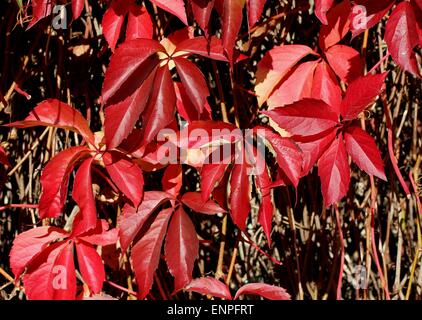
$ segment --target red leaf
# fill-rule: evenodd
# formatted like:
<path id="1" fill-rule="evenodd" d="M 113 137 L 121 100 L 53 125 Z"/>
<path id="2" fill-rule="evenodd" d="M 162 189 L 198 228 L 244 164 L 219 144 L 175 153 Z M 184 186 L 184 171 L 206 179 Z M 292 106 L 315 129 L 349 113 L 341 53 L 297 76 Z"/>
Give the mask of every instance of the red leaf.
<path id="1" fill-rule="evenodd" d="M 315 71 L 312 90 L 312 98 L 317 100 L 321 100 L 328 104 L 334 112 L 338 115 L 340 114 L 340 107 L 342 99 L 341 89 L 336 77 L 334 73 L 328 64 L 322 61 L 323 62 L 319 63 Z"/>
<path id="2" fill-rule="evenodd" d="M 88 286 L 93 293 L 100 293 L 105 279 L 105 275 L 104 266 L 101 258 L 97 252 L 92 246 L 85 243 L 85 242 L 80 241 L 76 243 L 76 248 L 79 268 L 81 272 L 83 280 Z"/>
<path id="3" fill-rule="evenodd" d="M 248 15 L 248 19 L 249 29 L 251 29 L 260 19 L 262 15 L 266 1 L 267 0 L 247 0 Z"/>
<path id="4" fill-rule="evenodd" d="M 281 46 L 275 47 L 266 53 L 262 60 L 258 64 L 258 68 L 256 74 L 256 83 L 255 90 L 258 100 L 259 106 L 261 106 L 268 98 L 279 83 L 298 62 L 306 56 L 315 53 L 311 48 L 301 45 L 283 45 Z"/>
<path id="5" fill-rule="evenodd" d="M 188 25 L 184 2 L 183 0 L 149 0 L 158 7 L 174 15 L 180 19 L 185 25 Z"/>
<path id="6" fill-rule="evenodd" d="M 321 180 L 321 186 L 324 199 L 324 203 L 327 207 L 338 201 L 345 196 L 349 188 L 350 178 L 350 170 L 346 151 L 343 139 L 341 135 L 335 139 L 331 145 L 321 157 L 318 164 L 318 173 Z"/>
<path id="7" fill-rule="evenodd" d="M 106 246 L 117 243 L 118 238 L 118 229 L 114 228 L 115 229 L 108 230 L 110 225 L 104 220 L 97 220 L 97 224 L 96 228 L 81 236 L 78 236 L 78 239 L 91 244 L 94 245 Z"/>
<path id="8" fill-rule="evenodd" d="M 134 128 L 142 113 L 145 109 L 153 88 L 156 71 L 154 69 L 148 76 L 138 89 L 130 96 L 123 101 L 114 105 L 111 105 L 105 109 L 105 125 L 104 123 L 106 142 L 109 149 L 117 148 L 121 142 L 126 138 L 127 138 Z"/>
<path id="9" fill-rule="evenodd" d="M 297 187 L 302 170 L 302 154 L 300 150 L 294 142 L 287 138 L 282 137 L 278 134 L 266 128 L 262 127 L 257 127 L 257 129 L 262 129 L 263 134 L 265 131 L 265 136 L 261 137 L 268 141 L 275 152 L 275 155 L 278 165 L 285 175 L 294 186 Z M 260 134 L 261 130 L 259 130 L 258 135 Z"/>
<path id="10" fill-rule="evenodd" d="M 201 36 L 202 37 L 196 37 L 192 39 L 187 39 L 177 44 L 175 56 L 178 55 L 196 54 L 205 57 L 221 61 L 228 61 L 224 53 L 224 49 L 221 40 L 213 36 L 210 41 L 206 38 Z"/>
<path id="11" fill-rule="evenodd" d="M 103 16 L 102 25 L 104 36 L 110 47 L 113 52 L 115 48 L 120 36 L 122 26 L 124 22 L 125 16 L 127 12 L 128 1 L 119 1 L 117 0 L 112 2 L 112 3 Z"/>
<path id="12" fill-rule="evenodd" d="M 354 38 L 363 32 L 367 29 L 371 28 L 380 22 L 380 21 L 391 8 L 396 1 L 394 0 L 372 1 L 374 0 L 354 0 L 351 14 L 349 18 L 351 22 L 350 27 L 353 37 Z"/>
<path id="13" fill-rule="evenodd" d="M 312 87 L 315 69 L 318 64 L 317 60 L 303 63 L 292 69 L 290 73 L 279 83 L 270 96 L 267 101 L 268 106 L 270 110 L 279 107 L 291 104 L 304 98 L 311 98 L 312 94 Z"/>
<path id="14" fill-rule="evenodd" d="M 50 246 L 46 249 L 38 256 L 37 256 L 24 276 L 23 281 L 26 295 L 29 300 L 49 300 L 54 299 L 53 278 L 55 277 L 55 285 L 59 284 L 63 286 L 67 283 L 63 281 L 63 276 L 66 276 L 66 269 L 60 268 L 53 269 L 55 264 L 55 262 L 62 251 L 67 245 L 63 242 L 59 242 Z M 74 295 L 73 297 L 70 299 L 74 299 Z"/>
<path id="15" fill-rule="evenodd" d="M 232 297 L 228 287 L 223 283 L 216 279 L 211 277 L 204 277 L 195 279 L 188 284 L 185 288 L 186 291 L 191 292 L 196 292 L 205 295 L 209 295 L 229 300 L 232 300 Z"/>
<path id="16" fill-rule="evenodd" d="M 73 233 L 77 234 L 81 234 L 90 230 L 96 227 L 97 221 L 97 216 L 95 200 L 92 188 L 91 166 L 94 158 L 90 158 L 84 161 L 76 173 L 73 187 L 72 196 L 75 201 L 80 209 L 79 215 L 81 218 L 78 224 L 74 226 Z"/>
<path id="17" fill-rule="evenodd" d="M 181 80 L 183 86 L 186 92 L 199 114 L 202 113 L 207 102 L 207 97 L 209 96 L 209 92 L 207 84 L 205 79 L 202 73 L 198 67 L 193 63 L 183 58 L 179 58 L 175 57 L 174 60 L 178 74 Z"/>
<path id="18" fill-rule="evenodd" d="M 265 114 L 270 117 L 282 128 L 294 135 L 303 136 L 310 136 L 318 134 L 326 130 L 334 127 L 338 122 L 338 117 L 331 107 L 324 102 L 319 100 L 309 99 L 304 99 L 300 101 L 284 107 L 274 109 L 270 111 L 261 111 Z"/>
<path id="19" fill-rule="evenodd" d="M 315 14 L 322 23 L 326 25 L 328 24 L 327 16 L 327 12 L 332 8 L 335 3 L 335 0 L 315 0 Z"/>
<path id="20" fill-rule="evenodd" d="M 72 147 L 61 152 L 49 161 L 42 173 L 41 179 L 41 183 L 43 191 L 39 201 L 39 213 L 41 218 L 55 218 L 59 216 L 63 208 L 67 196 L 67 192 L 69 177 L 76 163 L 77 162 L 89 156 L 89 150 L 85 147 Z"/>
<path id="21" fill-rule="evenodd" d="M 157 269 L 160 258 L 160 254 L 162 245 L 166 232 L 169 220 L 173 212 L 173 208 L 169 208 L 161 211 L 157 216 L 146 233 L 132 248 L 132 261 L 138 286 L 139 298 L 141 300 L 145 298 L 149 292 L 153 283 L 153 277 L 156 269 Z"/>
<path id="22" fill-rule="evenodd" d="M 20 276 L 26 267 L 30 264 L 32 260 L 46 248 L 50 242 L 66 237 L 67 233 L 56 227 L 45 226 L 31 229 L 20 234 L 14 239 L 12 248 L 10 252 L 10 265 L 16 279 Z"/>
<path id="23" fill-rule="evenodd" d="M 199 242 L 196 232 L 195 227 L 189 217 L 180 206 L 179 208 L 173 215 L 170 222 L 165 243 L 165 258 L 170 272 L 175 279 L 175 285 L 174 290 L 177 291 L 186 286 L 192 279 L 192 273 L 195 261 L 198 256 Z"/>
<path id="24" fill-rule="evenodd" d="M 183 180 L 182 182 L 183 175 L 182 166 L 180 165 L 169 165 L 164 172 L 164 174 L 162 180 L 163 190 L 176 198 L 179 194 L 182 186 Z"/>
<path id="25" fill-rule="evenodd" d="M 80 112 L 67 104 L 55 99 L 48 99 L 37 105 L 23 121 L 19 121 L 6 125 L 11 127 L 26 128 L 37 126 L 50 126 L 74 131 L 84 137 L 89 144 L 95 145 L 95 138 L 87 123 L 86 119 L 82 116 Z"/>
<path id="26" fill-rule="evenodd" d="M 383 180 L 387 181 L 384 170 L 384 165 L 380 153 L 375 143 L 374 139 L 363 130 L 356 126 L 352 126 L 347 128 L 344 137 L 345 137 L 346 149 L 348 153 L 351 157 L 353 161 L 357 164 L 360 169 L 366 172 L 370 175 L 376 176 Z"/>
<path id="27" fill-rule="evenodd" d="M 368 106 L 381 92 L 387 73 L 381 73 L 383 74 L 372 75 L 368 75 L 364 77 L 360 77 L 350 83 L 345 96 L 342 102 L 341 109 L 342 115 L 345 121 L 352 120 L 358 117 L 359 114 L 365 110 Z"/>
<path id="28" fill-rule="evenodd" d="M 231 163 L 222 161 L 224 162 L 218 163 L 212 163 L 206 164 L 202 167 L 201 174 L 201 194 L 202 202 L 207 201 L 210 197 L 210 196 L 216 185 L 220 183 L 226 171 L 228 166 Z"/>
<path id="29" fill-rule="evenodd" d="M 250 200 L 250 194 L 251 190 L 249 178 L 248 165 L 246 162 L 245 156 L 243 155 L 242 163 L 235 163 L 233 166 L 230 182 L 231 191 L 230 192 L 230 212 L 234 223 L 242 230 L 244 230 L 246 225 L 246 221 L 249 215 L 251 209 Z"/>
<path id="30" fill-rule="evenodd" d="M 149 191 L 145 192 L 143 200 L 140 206 L 136 209 L 128 205 L 124 207 L 122 216 L 120 216 L 119 225 L 120 228 L 119 233 L 122 250 L 124 253 L 130 244 L 138 233 L 144 224 L 157 207 L 163 203 L 167 200 L 170 199 L 170 195 L 164 192 L 156 191 Z"/>
<path id="31" fill-rule="evenodd" d="M 200 115 L 197 110 L 197 109 L 193 104 L 186 91 L 184 87 L 181 83 L 174 83 L 174 87 L 177 99 L 176 104 L 177 110 L 181 117 L 186 120 L 190 123 L 194 121 L 201 120 L 210 120 L 210 114 L 211 108 L 206 99 L 205 100 L 205 110 Z"/>
<path id="32" fill-rule="evenodd" d="M 155 78 L 152 93 L 149 102 L 143 115 L 143 143 L 146 144 L 150 142 L 155 138 L 159 131 L 167 126 L 172 122 L 174 118 L 176 99 L 173 83 L 171 77 L 171 75 L 167 66 L 163 66 L 158 69 Z"/>
<path id="33" fill-rule="evenodd" d="M 39 21 L 44 18 L 50 15 L 52 11 L 54 5 L 54 1 L 50 0 L 32 0 L 32 19 L 29 25 L 28 26 L 27 30 L 31 28 Z"/>
<path id="34" fill-rule="evenodd" d="M 123 101 L 132 95 L 141 85 L 159 62 L 159 59 L 148 59 L 156 53 L 165 50 L 160 43 L 154 40 L 146 39 L 134 39 L 136 40 L 127 41 L 120 46 L 111 57 L 110 64 L 106 72 L 102 92 L 103 103 L 106 107 L 112 104 L 116 104 Z"/>
<path id="35" fill-rule="evenodd" d="M 327 17 L 327 25 L 322 25 L 319 36 L 319 45 L 321 49 L 325 50 L 341 41 L 343 39 L 350 29 L 350 23 L 349 19 L 350 11 L 351 10 L 349 1 L 343 1 L 335 6 L 328 12 Z"/>
<path id="36" fill-rule="evenodd" d="M 243 16 L 242 12 L 245 4 L 245 0 L 225 0 L 223 3 L 222 27 L 223 31 L 223 46 L 227 53 L 230 62 L 233 62 L 233 55 L 234 49 L 236 45 L 236 41 L 241 25 Z"/>
<path id="37" fill-rule="evenodd" d="M 243 286 L 237 291 L 234 300 L 238 299 L 239 296 L 245 294 L 258 295 L 271 300 L 291 300 L 291 297 L 284 288 L 279 287 L 262 283 L 251 283 Z"/>
<path id="38" fill-rule="evenodd" d="M 103 154 L 103 159 L 106 169 L 112 180 L 116 185 L 131 202 L 134 207 L 138 207 L 142 200 L 143 194 L 144 179 L 142 171 L 138 165 L 134 163 L 131 159 L 120 153 L 116 152 L 108 152 Z"/>
<path id="39" fill-rule="evenodd" d="M 303 158 L 302 172 L 301 177 L 307 175 L 314 165 L 319 159 L 326 150 L 332 143 L 336 136 L 337 130 L 332 128 L 321 137 L 317 138 L 316 140 L 303 142 L 297 142 L 298 146 L 302 150 Z"/>
<path id="40" fill-rule="evenodd" d="M 222 208 L 216 203 L 212 200 L 209 200 L 203 201 L 201 193 L 197 192 L 188 192 L 183 195 L 183 196 L 181 200 L 184 204 L 193 210 L 193 211 L 205 214 L 209 214 L 211 215 L 219 213 L 224 213 L 227 211 Z"/>
<path id="41" fill-rule="evenodd" d="M 145 7 L 133 4 L 130 8 L 128 15 L 128 22 L 126 32 L 126 41 L 136 39 L 142 38 L 153 39 L 153 25 L 150 16 Z"/>
<path id="42" fill-rule="evenodd" d="M 66 243 L 61 251 L 58 255 L 54 262 L 51 273 L 43 275 L 47 278 L 49 276 L 53 290 L 53 300 L 71 300 L 75 299 L 76 291 L 76 277 L 74 261 L 74 253 L 73 255 L 74 246 L 72 241 Z"/>
<path id="43" fill-rule="evenodd" d="M 73 18 L 74 20 L 78 19 L 81 15 L 84 8 L 85 2 L 84 0 L 72 0 L 72 10 Z"/>
<path id="44" fill-rule="evenodd" d="M 208 26 L 211 14 L 214 4 L 214 0 L 192 0 L 190 1 L 191 5 L 193 14 L 197 23 L 198 23 L 202 30 L 204 30 L 207 34 L 208 28 Z"/>
<path id="45" fill-rule="evenodd" d="M 7 154 L 4 148 L 0 146 L 0 163 L 4 165 L 5 166 L 10 166 L 10 163 L 8 159 Z"/>
<path id="46" fill-rule="evenodd" d="M 410 2 L 404 1 L 397 5 L 397 6 L 392 13 L 386 25 L 385 40 L 388 46 L 388 48 L 395 62 L 401 66 L 405 70 L 412 73 L 416 76 L 421 77 L 415 52 L 412 50 L 420 43 L 419 34 L 419 30 L 415 14 L 415 10 Z"/>
<path id="47" fill-rule="evenodd" d="M 353 80 L 362 75 L 362 64 L 361 60 L 360 53 L 354 49 L 348 46 L 342 45 L 335 45 L 327 50 L 325 53 L 327 60 L 331 67 L 340 79 L 344 82 L 348 83 Z"/>

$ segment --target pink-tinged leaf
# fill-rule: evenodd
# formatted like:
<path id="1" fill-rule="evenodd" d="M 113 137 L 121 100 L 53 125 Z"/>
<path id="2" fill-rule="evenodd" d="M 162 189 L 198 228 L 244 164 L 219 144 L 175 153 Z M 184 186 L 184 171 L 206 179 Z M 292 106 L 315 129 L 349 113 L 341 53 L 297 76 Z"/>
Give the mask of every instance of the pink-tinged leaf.
<path id="1" fill-rule="evenodd" d="M 384 170 L 384 165 L 379 151 L 373 138 L 360 128 L 356 126 L 352 126 L 347 128 L 344 136 L 346 145 L 346 149 L 348 153 L 351 157 L 353 161 L 357 164 L 360 169 L 364 171 L 370 175 L 376 176 L 383 180 L 387 181 Z"/>
<path id="2" fill-rule="evenodd" d="M 81 15 L 84 8 L 85 2 L 85 0 L 72 0 L 72 12 L 73 18 L 74 20 L 78 19 Z"/>
<path id="3" fill-rule="evenodd" d="M 101 292 L 102 287 L 105 280 L 105 272 L 103 263 L 101 258 L 95 249 L 90 245 L 82 241 L 78 241 L 76 244 L 76 248 L 79 268 L 81 272 L 82 277 L 84 281 L 88 286 L 92 292 L 97 294 Z"/>
<path id="4" fill-rule="evenodd" d="M 159 7 L 164 10 L 174 15 L 180 19 L 185 25 L 189 25 L 188 24 L 185 7 L 184 2 L 183 0 L 150 0 L 151 2 Z"/>
<path id="5" fill-rule="evenodd" d="M 65 242 L 59 242 L 50 246 L 34 259 L 23 277 L 23 282 L 25 289 L 25 293 L 28 300 L 49 300 L 54 299 L 53 280 L 55 280 L 55 284 L 64 284 L 63 279 L 66 275 L 66 269 L 60 268 L 54 269 L 55 262 L 62 251 L 67 245 Z"/>
<path id="6" fill-rule="evenodd" d="M 298 185 L 302 170 L 302 155 L 301 151 L 293 141 L 287 138 L 282 137 L 278 134 L 267 128 L 261 127 L 257 127 L 258 131 L 258 136 L 262 132 L 266 135 L 261 137 L 268 141 L 275 153 L 275 156 L 279 167 L 291 183 L 296 187 Z"/>
<path id="7" fill-rule="evenodd" d="M 358 115 L 366 109 L 371 102 L 373 102 L 376 97 L 381 94 L 385 79 L 388 73 L 381 73 L 383 74 L 369 75 L 364 77 L 360 77 L 350 83 L 345 96 L 342 102 L 341 108 L 341 112 L 344 120 L 352 120 L 358 117 Z"/>
<path id="8" fill-rule="evenodd" d="M 136 91 L 122 102 L 108 106 L 105 110 L 105 125 L 104 123 L 106 141 L 108 148 L 111 149 L 118 147 L 121 142 L 126 138 L 127 138 L 134 128 L 146 106 L 153 88 L 156 71 L 154 69 Z"/>
<path id="9" fill-rule="evenodd" d="M 190 1 L 191 5 L 193 14 L 197 23 L 198 23 L 202 30 L 204 30 L 207 34 L 208 28 L 208 26 L 211 14 L 214 4 L 214 0 L 192 0 Z"/>
<path id="10" fill-rule="evenodd" d="M 262 60 L 258 63 L 258 67 L 256 75 L 256 81 L 255 92 L 257 96 L 259 105 L 260 106 L 265 102 L 279 83 L 298 62 L 306 56 L 315 53 L 311 48 L 301 45 L 283 45 L 281 46 L 275 47 L 266 53 Z"/>
<path id="11" fill-rule="evenodd" d="M 26 128 L 37 126 L 49 126 L 71 130 L 83 136 L 86 140 L 88 142 L 93 145 L 95 144 L 95 139 L 93 134 L 89 127 L 87 122 L 80 112 L 69 105 L 56 99 L 48 99 L 37 105 L 23 121 L 19 121 L 6 125 L 11 127 Z"/>
<path id="12" fill-rule="evenodd" d="M 120 36 L 122 26 L 124 22 L 127 11 L 127 7 L 122 7 L 121 2 L 116 1 L 108 8 L 103 17 L 102 24 L 103 32 L 104 36 L 112 51 L 114 51 Z"/>
<path id="13" fill-rule="evenodd" d="M 327 12 L 334 6 L 335 2 L 335 0 L 315 0 L 315 14 L 322 23 L 326 25 L 328 24 L 327 16 Z"/>
<path id="14" fill-rule="evenodd" d="M 222 24 L 223 34 L 222 38 L 223 40 L 223 46 L 228 56 L 229 61 L 232 62 L 233 60 L 233 53 L 236 46 L 236 42 L 241 25 L 243 16 L 243 8 L 245 5 L 245 0 L 225 0 L 223 6 Z"/>
<path id="15" fill-rule="evenodd" d="M 79 235 L 77 238 L 93 245 L 107 246 L 116 243 L 118 239 L 118 229 L 116 228 L 109 230 L 109 224 L 104 220 L 97 220 L 97 225 L 95 229 L 91 230 L 83 235 Z"/>
<path id="16" fill-rule="evenodd" d="M 146 233 L 132 248 L 132 259 L 133 267 L 135 272 L 139 295 L 138 298 L 142 300 L 146 297 L 152 287 L 154 274 L 160 260 L 160 254 L 162 245 L 170 218 L 173 212 L 173 208 L 169 208 L 161 211 L 157 216 Z"/>
<path id="17" fill-rule="evenodd" d="M 232 297 L 228 287 L 223 283 L 216 279 L 211 277 L 204 277 L 195 279 L 188 284 L 185 288 L 186 291 L 191 292 L 196 292 L 205 295 L 210 295 L 214 297 L 217 297 L 229 300 L 232 300 Z"/>
<path id="18" fill-rule="evenodd" d="M 0 146 L 0 164 L 3 164 L 5 166 L 10 166 L 10 163 L 8 159 L 7 154 L 4 148 Z"/>
<path id="19" fill-rule="evenodd" d="M 136 39 L 142 38 L 153 39 L 153 25 L 150 16 L 145 7 L 134 4 L 130 8 L 128 15 L 128 20 L 126 32 L 126 41 Z"/>
<path id="20" fill-rule="evenodd" d="M 46 226 L 42 227 L 34 228 L 20 234 L 14 239 L 12 248 L 10 252 L 10 265 L 13 273 L 17 280 L 24 270 L 38 254 L 39 254 L 47 247 L 49 243 L 59 239 L 67 237 L 68 234 L 61 229 L 55 227 Z"/>
<path id="21" fill-rule="evenodd" d="M 177 198 L 180 192 L 183 182 L 182 177 L 183 179 L 183 175 L 182 166 L 180 165 L 170 165 L 165 169 L 162 180 L 163 190 L 168 193 Z"/>
<path id="22" fill-rule="evenodd" d="M 342 40 L 346 35 L 350 29 L 350 22 L 349 17 L 351 8 L 349 1 L 343 1 L 335 6 L 328 12 L 327 17 L 327 25 L 322 25 L 319 36 L 319 47 L 325 51 L 330 47 L 336 44 Z"/>
<path id="23" fill-rule="evenodd" d="M 315 164 L 326 150 L 332 143 L 336 136 L 337 129 L 332 128 L 321 137 L 318 137 L 316 140 L 303 142 L 297 142 L 299 147 L 302 151 L 303 158 L 302 171 L 301 177 L 306 176 Z"/>
<path id="24" fill-rule="evenodd" d="M 170 273 L 174 276 L 175 281 L 174 292 L 184 288 L 192 279 L 192 273 L 195 261 L 198 256 L 199 242 L 194 225 L 189 217 L 181 207 L 173 214 L 170 222 L 165 243 L 165 259 L 169 268 Z"/>
<path id="25" fill-rule="evenodd" d="M 154 40 L 148 39 L 134 39 L 136 40 L 127 41 L 120 46 L 111 57 L 110 64 L 106 72 L 102 91 L 103 105 L 107 106 L 121 102 L 125 100 L 137 91 L 148 76 L 155 68 L 160 61 L 154 55 L 160 51 L 165 51 L 160 43 Z"/>
<path id="26" fill-rule="evenodd" d="M 207 97 L 209 96 L 209 92 L 207 84 L 205 78 L 199 68 L 193 63 L 184 58 L 179 58 L 175 57 L 174 60 L 176 66 L 177 72 L 181 80 L 183 86 L 188 96 L 200 115 L 202 113 L 207 103 Z"/>
<path id="27" fill-rule="evenodd" d="M 248 294 L 253 295 L 258 295 L 271 300 L 291 300 L 290 294 L 283 288 L 276 286 L 266 284 L 262 283 L 251 283 L 243 286 L 237 291 L 234 300 L 238 299 L 240 295 Z"/>
<path id="28" fill-rule="evenodd" d="M 53 290 L 53 300 L 74 300 L 76 293 L 76 277 L 74 261 L 74 246 L 73 241 L 68 241 L 61 251 L 54 262 L 53 268 L 51 273 L 44 276 L 48 277 L 49 276 Z"/>
<path id="29" fill-rule="evenodd" d="M 286 76 L 284 80 L 279 83 L 270 96 L 267 101 L 268 106 L 270 110 L 279 107 L 291 104 L 304 98 L 310 98 L 312 95 L 312 86 L 315 69 L 318 64 L 317 60 L 303 63 L 292 69 L 290 73 Z"/>
<path id="30" fill-rule="evenodd" d="M 344 82 L 348 83 L 353 80 L 362 75 L 363 68 L 359 52 L 352 48 L 348 46 L 342 45 L 335 45 L 327 50 L 325 54 L 329 64 L 339 78 Z"/>
<path id="31" fill-rule="evenodd" d="M 177 44 L 176 53 L 179 55 L 183 55 L 196 54 L 205 57 L 220 61 L 228 61 L 227 57 L 225 56 L 222 41 L 214 36 L 210 40 L 205 37 L 196 37 L 192 39 L 188 39 L 181 42 Z"/>
<path id="32" fill-rule="evenodd" d="M 210 163 L 206 164 L 202 167 L 201 174 L 201 191 L 202 203 L 209 199 L 212 192 L 216 186 L 218 184 L 221 182 L 230 162 L 223 162 L 217 163 Z"/>
<path id="33" fill-rule="evenodd" d="M 314 80 L 313 78 L 312 97 L 313 99 L 320 100 L 324 102 L 331 107 L 332 110 L 338 115 L 340 115 L 340 108 L 342 97 L 341 88 L 334 73 L 328 64 L 323 61 L 319 63 L 315 71 Z"/>
<path id="34" fill-rule="evenodd" d="M 159 131 L 169 125 L 174 119 L 176 99 L 174 88 L 170 72 L 166 65 L 159 68 L 156 74 L 150 100 L 143 115 L 143 143 L 146 144 L 150 142 L 155 138 Z"/>
<path id="35" fill-rule="evenodd" d="M 419 36 L 419 30 L 415 14 L 415 10 L 408 0 L 398 4 L 389 18 L 386 25 L 385 40 L 388 46 L 388 48 L 394 60 L 400 67 L 416 76 L 421 77 L 415 52 L 414 51 L 415 47 L 419 45 L 420 41 Z"/>
<path id="36" fill-rule="evenodd" d="M 203 202 L 201 193 L 197 192 L 188 192 L 183 195 L 183 196 L 181 200 L 184 204 L 194 211 L 197 212 L 205 214 L 213 215 L 219 213 L 224 213 L 227 211 L 222 208 L 215 202 L 212 200 L 208 200 L 204 201 Z"/>
<path id="37" fill-rule="evenodd" d="M 325 206 L 329 206 L 335 203 L 345 196 L 349 188 L 350 178 L 350 170 L 346 150 L 342 136 L 340 135 L 333 141 L 331 145 L 320 158 L 318 164 L 318 173 L 321 180 L 321 187 Z"/>
<path id="38" fill-rule="evenodd" d="M 248 15 L 248 19 L 249 29 L 251 29 L 260 19 L 262 15 L 266 1 L 267 0 L 245 0 L 247 1 Z"/>
<path id="39" fill-rule="evenodd" d="M 351 22 L 350 27 L 352 34 L 353 38 L 354 38 L 368 29 L 371 28 L 380 22 L 380 21 L 391 8 L 396 1 L 394 0 L 372 1 L 374 0 L 354 0 L 353 5 L 349 19 Z"/>
<path id="40" fill-rule="evenodd" d="M 284 107 L 274 109 L 270 111 L 261 111 L 266 115 L 276 122 L 279 126 L 294 135 L 303 136 L 310 136 L 318 134 L 326 130 L 334 127 L 338 122 L 338 117 L 332 108 L 323 101 L 312 99 L 304 99 L 300 101 Z"/>
<path id="41" fill-rule="evenodd" d="M 39 213 L 41 218 L 56 218 L 61 214 L 67 195 L 69 177 L 76 163 L 77 162 L 89 156 L 89 150 L 85 147 L 72 147 L 61 152 L 49 161 L 42 173 L 41 178 L 42 192 L 39 203 Z"/>
<path id="42" fill-rule="evenodd" d="M 32 0 L 32 19 L 29 25 L 28 26 L 27 30 L 31 28 L 38 22 L 42 19 L 50 15 L 52 11 L 54 5 L 54 1 L 50 0 Z"/>
<path id="43" fill-rule="evenodd" d="M 103 159 L 106 169 L 112 180 L 116 185 L 131 202 L 134 207 L 138 207 L 142 200 L 144 181 L 143 174 L 141 168 L 129 158 L 122 154 L 117 152 L 108 152 L 103 154 Z"/>
<path id="44" fill-rule="evenodd" d="M 235 163 L 233 166 L 230 182 L 230 212 L 233 222 L 240 228 L 238 229 L 244 230 L 246 225 L 246 221 L 249 215 L 251 208 L 250 201 L 250 196 L 251 188 L 249 178 L 249 168 L 244 155 L 243 156 L 243 161 L 240 163 Z"/>
<path id="45" fill-rule="evenodd" d="M 97 221 L 97 214 L 96 209 L 95 198 L 93 192 L 92 180 L 91 173 L 91 168 L 94 158 L 90 158 L 85 160 L 77 171 L 75 177 L 72 194 L 73 198 L 81 210 L 78 214 L 81 218 L 78 225 L 74 227 L 73 233 L 77 234 L 81 234 L 90 230 L 96 227 Z"/>
<path id="46" fill-rule="evenodd" d="M 145 192 L 143 200 L 140 206 L 136 209 L 128 205 L 125 206 L 123 210 L 123 214 L 120 218 L 119 223 L 119 233 L 121 246 L 124 253 L 130 244 L 138 233 L 144 224 L 153 212 L 157 209 L 159 205 L 163 204 L 167 200 L 169 200 L 171 196 L 165 192 L 155 191 L 149 191 Z"/>

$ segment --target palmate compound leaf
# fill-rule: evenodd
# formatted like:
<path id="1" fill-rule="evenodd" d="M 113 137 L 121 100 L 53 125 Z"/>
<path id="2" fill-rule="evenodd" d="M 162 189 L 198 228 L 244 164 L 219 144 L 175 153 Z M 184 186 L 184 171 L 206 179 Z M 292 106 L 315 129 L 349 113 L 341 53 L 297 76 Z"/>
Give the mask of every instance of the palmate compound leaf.
<path id="1" fill-rule="evenodd" d="M 183 209 L 180 206 L 174 213 L 171 219 L 168 230 L 165 243 L 165 259 L 171 273 L 175 280 L 175 285 L 174 290 L 177 291 L 185 287 L 192 279 L 192 273 L 195 261 L 198 256 L 199 242 L 194 225 L 189 217 Z"/>
<path id="2" fill-rule="evenodd" d="M 154 274 L 158 266 L 163 241 L 166 234 L 168 224 L 173 212 L 173 208 L 168 208 L 161 211 L 154 220 L 146 233 L 133 247 L 131 256 L 138 286 L 138 298 L 143 299 L 146 297 L 152 287 Z"/>

